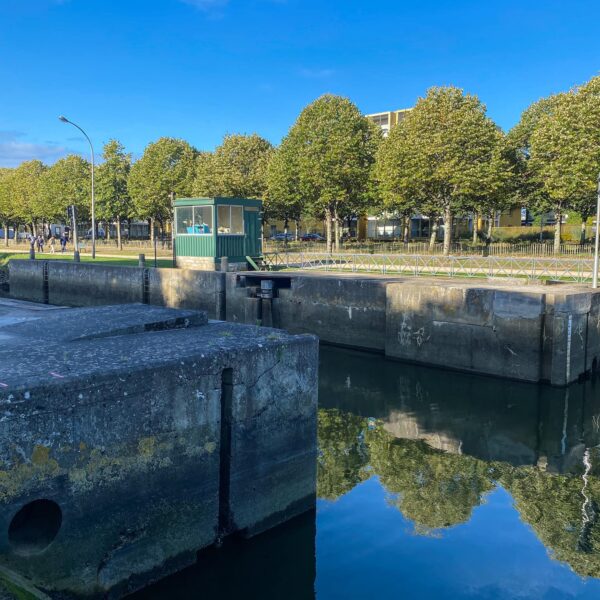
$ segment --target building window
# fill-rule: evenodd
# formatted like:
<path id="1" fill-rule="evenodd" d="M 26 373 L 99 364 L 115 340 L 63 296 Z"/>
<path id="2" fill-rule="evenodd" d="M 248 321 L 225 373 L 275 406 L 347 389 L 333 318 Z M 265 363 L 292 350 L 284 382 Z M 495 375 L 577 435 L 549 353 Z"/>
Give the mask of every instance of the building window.
<path id="1" fill-rule="evenodd" d="M 223 235 L 244 235 L 244 228 L 243 207 L 239 206 L 219 205 L 217 208 L 217 218 L 218 234 Z"/>
<path id="2" fill-rule="evenodd" d="M 176 210 L 176 231 L 177 235 L 210 235 L 213 230 L 213 206 L 190 206 L 188 207 L 178 207 Z"/>

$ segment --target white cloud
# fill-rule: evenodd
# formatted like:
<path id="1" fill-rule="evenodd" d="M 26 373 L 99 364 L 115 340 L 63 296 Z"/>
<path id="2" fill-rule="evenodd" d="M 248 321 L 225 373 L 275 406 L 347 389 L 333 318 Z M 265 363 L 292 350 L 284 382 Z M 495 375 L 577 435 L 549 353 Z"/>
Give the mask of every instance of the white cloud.
<path id="1" fill-rule="evenodd" d="M 321 79 L 331 77 L 336 72 L 332 69 L 324 68 L 301 68 L 300 71 L 300 75 L 307 78 L 317 79 Z"/>
<path id="2" fill-rule="evenodd" d="M 24 133 L 16 131 L 0 131 L 0 166 L 5 167 L 17 167 L 21 162 L 36 159 L 40 160 L 47 163 L 52 163 L 63 156 L 68 153 L 68 149 L 65 147 L 53 142 L 47 142 L 42 144 L 29 142 L 23 140 Z"/>

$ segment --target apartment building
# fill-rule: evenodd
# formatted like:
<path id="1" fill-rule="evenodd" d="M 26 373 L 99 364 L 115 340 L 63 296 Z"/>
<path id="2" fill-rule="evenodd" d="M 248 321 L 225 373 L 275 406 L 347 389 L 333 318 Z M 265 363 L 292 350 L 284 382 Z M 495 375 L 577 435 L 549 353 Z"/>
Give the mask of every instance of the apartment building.
<path id="1" fill-rule="evenodd" d="M 382 129 L 384 136 L 388 135 L 390 130 L 405 118 L 406 114 L 413 109 L 409 108 L 376 113 L 364 115 L 376 124 Z"/>

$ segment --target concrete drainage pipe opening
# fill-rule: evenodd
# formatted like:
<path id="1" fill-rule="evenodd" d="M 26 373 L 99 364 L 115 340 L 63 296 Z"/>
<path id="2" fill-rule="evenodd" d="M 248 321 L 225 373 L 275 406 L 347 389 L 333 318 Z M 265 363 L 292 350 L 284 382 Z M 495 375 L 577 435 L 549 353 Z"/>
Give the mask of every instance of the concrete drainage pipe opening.
<path id="1" fill-rule="evenodd" d="M 24 556 L 39 554 L 49 547 L 56 537 L 61 527 L 62 521 L 62 512 L 58 504 L 50 500 L 40 499 L 29 503 L 22 507 L 12 520 L 9 527 L 8 536 L 11 546 L 15 553 Z"/>

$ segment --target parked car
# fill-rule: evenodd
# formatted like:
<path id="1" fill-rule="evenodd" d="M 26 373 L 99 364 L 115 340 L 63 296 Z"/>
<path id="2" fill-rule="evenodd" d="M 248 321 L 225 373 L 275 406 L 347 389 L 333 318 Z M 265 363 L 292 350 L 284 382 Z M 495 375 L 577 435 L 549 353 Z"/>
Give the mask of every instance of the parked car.
<path id="1" fill-rule="evenodd" d="M 317 233 L 307 233 L 300 237 L 301 241 L 325 241 L 324 237 Z"/>
<path id="2" fill-rule="evenodd" d="M 105 237 L 105 232 L 103 228 L 99 227 L 97 230 L 97 239 L 104 239 Z M 87 232 L 85 236 L 85 239 L 91 239 L 92 237 L 92 229 L 90 228 Z"/>
<path id="3" fill-rule="evenodd" d="M 278 233 L 270 237 L 271 241 L 292 241 L 294 240 L 294 236 L 292 234 L 288 233 Z"/>

